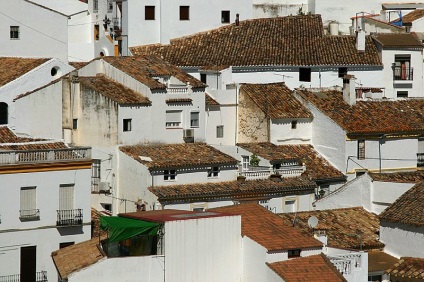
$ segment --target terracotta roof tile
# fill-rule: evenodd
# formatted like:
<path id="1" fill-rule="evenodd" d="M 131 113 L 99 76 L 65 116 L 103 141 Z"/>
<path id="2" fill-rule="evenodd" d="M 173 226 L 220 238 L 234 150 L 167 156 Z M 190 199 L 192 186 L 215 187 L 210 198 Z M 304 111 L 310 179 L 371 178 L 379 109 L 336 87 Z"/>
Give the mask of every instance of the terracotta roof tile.
<path id="1" fill-rule="evenodd" d="M 216 105 L 220 105 L 216 100 L 209 95 L 210 94 L 205 93 L 205 104 L 208 105 L 212 105 L 212 106 Z"/>
<path id="2" fill-rule="evenodd" d="M 414 10 L 405 15 L 403 15 L 402 20 L 404 24 L 414 23 L 412 22 L 416 20 L 417 20 L 423 17 L 424 17 L 424 9 L 417 9 L 415 10 Z M 394 20 L 396 21 L 400 20 L 398 19 L 399 20 Z"/>
<path id="3" fill-rule="evenodd" d="M 317 185 L 313 182 L 299 178 L 288 178 L 281 181 L 274 181 L 267 179 L 262 180 L 240 181 L 227 181 L 208 183 L 184 184 L 180 185 L 160 186 L 150 187 L 149 190 L 157 196 L 161 202 L 166 201 L 171 201 L 181 199 L 211 199 L 222 198 L 227 199 L 229 198 L 236 199 L 265 196 L 268 194 L 277 195 L 292 195 L 295 193 L 313 193 Z"/>
<path id="4" fill-rule="evenodd" d="M 318 217 L 318 224 L 315 229 L 321 229 L 327 231 L 328 246 L 336 248 L 349 249 L 360 249 L 360 241 L 357 236 L 348 234 L 362 234 L 362 249 L 379 249 L 385 245 L 378 240 L 377 233 L 380 227 L 378 217 L 372 213 L 368 212 L 361 207 L 357 207 L 353 208 L 347 208 L 327 210 L 303 212 L 299 212 L 295 215 L 294 213 L 279 214 L 284 220 L 288 224 L 292 223 L 296 215 L 296 222 L 295 226 L 303 232 L 312 236 L 311 230 L 308 224 L 308 219 L 312 216 Z"/>
<path id="5" fill-rule="evenodd" d="M 418 171 L 403 172 L 383 173 L 369 173 L 370 177 L 375 181 L 386 182 L 407 183 L 418 183 L 424 181 L 424 173 L 423 169 Z"/>
<path id="6" fill-rule="evenodd" d="M 92 233 L 92 237 L 94 238 L 98 238 L 98 236 L 102 236 L 107 235 L 107 231 L 102 230 L 100 227 L 100 218 L 101 216 L 105 216 L 106 215 L 98 211 L 93 208 L 91 208 L 91 215 Z"/>
<path id="7" fill-rule="evenodd" d="M 228 155 L 227 155 L 216 149 L 203 143 L 184 143 L 182 144 L 168 144 L 146 145 L 120 146 L 120 150 L 124 153 L 146 166 L 151 170 L 153 169 L 170 168 L 177 168 L 191 166 L 220 165 L 226 164 L 229 165 L 237 165 L 237 160 Z M 140 156 L 146 157 L 150 157 L 152 161 L 148 161 L 140 158 Z"/>
<path id="8" fill-rule="evenodd" d="M 290 159 L 295 159 L 300 162 L 304 162 L 307 170 L 302 174 L 309 179 L 315 180 L 330 179 L 339 179 L 344 180 L 345 176 L 320 155 L 313 147 L 312 145 L 275 145 L 271 143 L 264 142 L 262 143 L 241 143 L 237 145 L 257 155 L 273 162 Z"/>
<path id="9" fill-rule="evenodd" d="M 329 91 L 313 92 L 306 90 L 297 90 L 301 97 L 311 103 L 341 127 L 349 134 L 377 134 L 405 132 L 424 132 L 424 99 L 401 100 L 357 101 L 355 105 L 351 106 L 343 100 L 342 92 L 338 91 Z"/>
<path id="10" fill-rule="evenodd" d="M 383 211 L 380 215 L 380 219 L 387 221 L 394 222 L 421 227 L 424 226 L 424 182 L 420 182 L 406 192 L 400 197 L 390 206 Z"/>
<path id="11" fill-rule="evenodd" d="M 150 104 L 151 102 L 148 98 L 133 90 L 117 82 L 102 75 L 94 77 L 79 77 L 80 83 L 83 89 L 86 88 L 91 89 L 103 95 L 120 104 Z"/>
<path id="12" fill-rule="evenodd" d="M 69 147 L 63 142 L 57 141 L 44 139 L 40 139 L 25 137 L 18 137 L 9 127 L 5 126 L 0 126 L 0 150 L 33 150 L 56 149 L 63 149 Z"/>
<path id="13" fill-rule="evenodd" d="M 240 87 L 240 93 L 246 93 L 263 112 L 268 114 L 271 119 L 296 118 L 311 118 L 312 116 L 311 112 L 306 108 L 292 95 L 292 91 L 284 83 L 255 84 L 242 84 Z"/>
<path id="14" fill-rule="evenodd" d="M 264 247 L 269 251 L 278 251 L 294 249 L 315 248 L 322 248 L 322 243 L 313 237 L 302 234 L 300 231 L 283 222 L 279 216 L 269 211 L 258 204 L 248 203 L 211 209 L 208 211 L 215 211 L 225 213 L 241 215 L 242 219 L 242 235 L 248 237 Z"/>
<path id="15" fill-rule="evenodd" d="M 305 16 L 294 16 L 256 19 L 241 21 L 239 25 L 233 24 L 188 36 L 171 40 L 169 45 L 156 44 L 129 48 L 134 55 L 147 54 L 155 54 L 160 55 L 173 64 L 180 66 L 207 66 L 214 65 L 219 66 L 223 65 L 242 66 L 296 66 L 341 65 L 345 66 L 352 65 L 362 65 L 382 66 L 377 50 L 371 39 L 367 36 L 365 52 L 355 50 L 355 36 L 325 36 L 321 16 L 317 15 L 307 15 Z"/>
<path id="16" fill-rule="evenodd" d="M 14 80 L 28 72 L 41 65 L 48 61 L 50 59 L 44 58 L 29 58 L 7 57 L 0 57 L 0 87 Z"/>
<path id="17" fill-rule="evenodd" d="M 373 37 L 376 41 L 384 47 L 395 48 L 418 48 L 422 49 L 423 45 L 415 36 L 410 33 L 381 33 L 379 34 L 374 34 Z"/>
<path id="18" fill-rule="evenodd" d="M 424 258 L 423 258 L 402 257 L 393 267 L 389 269 L 386 273 L 390 274 L 391 277 L 403 277 L 407 278 L 423 280 L 424 278 Z"/>
<path id="19" fill-rule="evenodd" d="M 304 257 L 283 261 L 271 263 L 266 263 L 273 271 L 287 282 L 301 282 L 305 281 L 324 282 L 334 282 L 347 281 L 342 275 L 324 254 L 315 255 Z"/>
<path id="20" fill-rule="evenodd" d="M 373 250 L 368 252 L 368 272 L 385 271 L 393 267 L 396 262 L 397 264 L 398 260 L 398 259 L 382 251 L 378 250 Z"/>
<path id="21" fill-rule="evenodd" d="M 165 89 L 167 86 L 155 80 L 155 77 L 168 76 L 173 76 L 184 83 L 188 83 L 195 88 L 202 88 L 207 86 L 199 80 L 195 78 L 178 68 L 159 58 L 160 57 L 149 55 L 151 56 L 109 57 L 100 58 L 146 85 L 152 89 Z"/>
<path id="22" fill-rule="evenodd" d="M 90 62 L 69 62 L 69 66 L 70 65 L 76 69 L 77 69 L 81 68 L 85 66 Z"/>

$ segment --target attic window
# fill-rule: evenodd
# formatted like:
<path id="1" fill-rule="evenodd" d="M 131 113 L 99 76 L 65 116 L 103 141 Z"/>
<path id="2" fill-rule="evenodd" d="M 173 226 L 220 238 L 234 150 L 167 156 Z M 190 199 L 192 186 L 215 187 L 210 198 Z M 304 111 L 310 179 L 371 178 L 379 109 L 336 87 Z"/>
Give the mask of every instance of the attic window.
<path id="1" fill-rule="evenodd" d="M 310 82 L 311 82 L 311 68 L 299 68 L 299 81 Z"/>
<path id="2" fill-rule="evenodd" d="M 297 120 L 293 120 L 291 123 L 291 129 L 296 129 L 297 127 Z"/>
<path id="3" fill-rule="evenodd" d="M 167 181 L 171 181 L 176 180 L 176 174 L 177 176 L 176 170 L 164 170 L 164 180 Z"/>
<path id="4" fill-rule="evenodd" d="M 126 132 L 131 131 L 132 123 L 132 119 L 123 119 L 123 131 Z"/>
<path id="5" fill-rule="evenodd" d="M 221 22 L 224 23 L 230 23 L 230 11 L 221 11 Z"/>
<path id="6" fill-rule="evenodd" d="M 155 6 L 145 6 L 145 20 L 155 20 Z"/>
<path id="7" fill-rule="evenodd" d="M 179 16 L 180 20 L 189 20 L 189 6 L 180 6 Z"/>
<path id="8" fill-rule="evenodd" d="M 338 77 L 341 78 L 343 78 L 346 74 L 347 76 L 348 71 L 347 67 L 340 67 L 338 70 Z"/>
<path id="9" fill-rule="evenodd" d="M 294 250 L 288 250 L 288 258 L 291 258 L 300 257 L 301 251 L 301 249 L 296 249 Z"/>
<path id="10" fill-rule="evenodd" d="M 203 74 L 200 74 L 200 80 L 204 83 L 206 84 L 207 79 L 207 75 L 205 73 L 201 73 Z"/>
<path id="11" fill-rule="evenodd" d="M 358 140 L 357 157 L 360 161 L 361 160 L 365 159 L 365 140 Z"/>

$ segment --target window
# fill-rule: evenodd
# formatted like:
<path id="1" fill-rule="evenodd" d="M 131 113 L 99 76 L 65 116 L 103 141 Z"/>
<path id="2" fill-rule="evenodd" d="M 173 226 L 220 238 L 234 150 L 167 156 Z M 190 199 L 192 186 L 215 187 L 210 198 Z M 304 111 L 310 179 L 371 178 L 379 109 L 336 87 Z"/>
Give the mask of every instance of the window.
<path id="1" fill-rule="evenodd" d="M 93 0 L 93 11 L 96 12 L 98 11 L 98 0 Z"/>
<path id="2" fill-rule="evenodd" d="M 60 185 L 59 190 L 59 210 L 65 210 L 69 211 L 74 209 L 74 185 L 72 184 L 67 184 L 65 185 Z"/>
<path id="3" fill-rule="evenodd" d="M 347 76 L 348 71 L 347 67 L 340 67 L 338 70 L 338 77 L 341 78 L 343 78 L 346 74 Z"/>
<path id="4" fill-rule="evenodd" d="M 155 6 L 145 6 L 145 20 L 155 20 Z"/>
<path id="5" fill-rule="evenodd" d="M 176 180 L 176 170 L 164 170 L 164 179 L 165 181 L 169 181 Z"/>
<path id="6" fill-rule="evenodd" d="M 296 129 L 297 127 L 297 120 L 293 120 L 291 123 L 291 129 Z"/>
<path id="7" fill-rule="evenodd" d="M 92 175 L 91 180 L 92 188 L 92 192 L 99 192 L 99 188 L 101 167 L 101 160 L 99 159 L 93 159 L 92 168 Z"/>
<path id="8" fill-rule="evenodd" d="M 371 275 L 373 276 L 368 276 L 368 281 L 379 282 L 379 281 L 383 281 L 382 276 L 383 275 Z"/>
<path id="9" fill-rule="evenodd" d="M 59 72 L 60 74 L 60 68 L 56 66 L 52 68 L 51 71 L 51 76 L 53 77 L 57 75 Z"/>
<path id="10" fill-rule="evenodd" d="M 18 36 L 20 35 L 19 32 L 19 26 L 10 26 L 10 39 L 17 39 L 21 38 Z"/>
<path id="11" fill-rule="evenodd" d="M 247 171 L 249 168 L 250 160 L 249 156 L 242 156 L 242 171 Z"/>
<path id="12" fill-rule="evenodd" d="M 206 84 L 207 79 L 207 75 L 203 73 L 201 74 L 200 75 L 200 80 L 204 83 Z"/>
<path id="13" fill-rule="evenodd" d="M 357 153 L 357 158 L 361 160 L 364 159 L 365 159 L 365 140 L 358 140 Z"/>
<path id="14" fill-rule="evenodd" d="M 221 11 L 221 22 L 224 23 L 230 23 L 230 11 Z"/>
<path id="15" fill-rule="evenodd" d="M 132 129 L 132 119 L 123 119 L 123 131 L 126 132 L 131 131 Z"/>
<path id="16" fill-rule="evenodd" d="M 169 128 L 180 128 L 181 126 L 181 117 L 182 111 L 180 110 L 172 110 L 170 111 L 166 111 L 166 127 Z"/>
<path id="17" fill-rule="evenodd" d="M 37 247 L 35 246 L 26 246 L 20 248 L 20 277 L 19 281 L 35 281 L 36 274 L 37 258 Z"/>
<path id="18" fill-rule="evenodd" d="M 219 167 L 212 167 L 208 169 L 208 178 L 212 178 L 220 176 L 219 175 Z"/>
<path id="19" fill-rule="evenodd" d="M 311 82 L 311 68 L 299 68 L 299 81 L 310 82 Z"/>
<path id="20" fill-rule="evenodd" d="M 199 112 L 191 112 L 190 115 L 190 127 L 199 127 Z"/>
<path id="21" fill-rule="evenodd" d="M 179 14 L 180 20 L 189 20 L 189 6 L 180 6 Z"/>
<path id="22" fill-rule="evenodd" d="M 393 79 L 396 80 L 413 80 L 413 69 L 411 66 L 411 56 L 409 55 L 395 55 L 395 61 L 393 64 Z"/>
<path id="23" fill-rule="evenodd" d="M 296 249 L 294 250 L 288 250 L 288 258 L 291 258 L 300 257 L 301 251 L 300 249 Z"/>
<path id="24" fill-rule="evenodd" d="M 294 200 L 289 199 L 291 200 L 285 200 L 284 205 L 284 212 L 287 213 L 291 212 L 295 212 L 296 210 L 295 211 L 296 200 L 292 199 Z"/>
<path id="25" fill-rule="evenodd" d="M 219 138 L 223 138 L 224 132 L 224 126 L 222 125 L 220 125 L 216 127 L 216 137 Z"/>
<path id="26" fill-rule="evenodd" d="M 78 128 L 78 119 L 73 119 L 73 126 L 72 127 L 74 130 Z"/>
<path id="27" fill-rule="evenodd" d="M 40 216 L 39 215 L 39 211 L 36 207 L 36 187 L 22 187 L 20 191 L 20 217 L 21 221 L 35 220 L 39 220 Z"/>
<path id="28" fill-rule="evenodd" d="M 108 0 L 108 4 L 107 2 L 108 6 L 108 13 L 112 12 L 113 10 L 113 4 L 112 0 Z"/>
<path id="29" fill-rule="evenodd" d="M 94 40 L 99 40 L 99 25 L 97 24 L 95 25 L 94 26 Z"/>
<path id="30" fill-rule="evenodd" d="M 8 124 L 8 104 L 3 102 L 0 102 L 0 125 L 3 124 Z"/>
<path id="31" fill-rule="evenodd" d="M 407 98 L 408 96 L 408 91 L 397 91 L 397 97 L 400 98 Z"/>

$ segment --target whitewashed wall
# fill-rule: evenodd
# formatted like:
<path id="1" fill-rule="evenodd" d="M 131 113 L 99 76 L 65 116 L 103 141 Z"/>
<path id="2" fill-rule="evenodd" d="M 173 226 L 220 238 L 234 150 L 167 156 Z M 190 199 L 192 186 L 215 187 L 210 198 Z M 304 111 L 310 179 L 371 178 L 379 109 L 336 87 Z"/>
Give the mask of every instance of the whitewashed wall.
<path id="1" fill-rule="evenodd" d="M 270 142 L 277 145 L 288 144 L 308 144 L 311 142 L 312 132 L 312 119 L 299 118 L 301 119 L 276 119 L 271 120 L 270 128 L 271 138 Z M 292 129 L 292 125 L 291 124 L 292 120 L 297 120 L 297 125 L 296 129 Z"/>
<path id="2" fill-rule="evenodd" d="M 241 220 L 241 216 L 225 216 L 221 217 L 207 218 L 165 222 L 165 240 L 166 280 L 169 281 L 229 281 L 227 282 L 240 281 L 242 274 L 242 264 L 243 256 L 242 251 Z"/>
<path id="3" fill-rule="evenodd" d="M 259 0 L 254 0 L 253 3 L 253 18 L 262 18 L 277 17 L 293 15 L 299 15 L 299 8 L 303 13 L 307 14 L 308 10 L 307 0 L 301 1 L 303 0 L 290 0 L 286 1 L 282 0 L 273 1 Z"/>
<path id="4" fill-rule="evenodd" d="M 242 242 L 243 254 L 243 271 L 242 282 L 251 282 L 262 281 L 267 274 L 269 268 L 265 264 L 266 260 L 267 250 L 265 248 L 246 236 L 243 236 Z"/>
<path id="5" fill-rule="evenodd" d="M 371 212 L 379 214 L 386 208 L 396 201 L 398 198 L 415 185 L 415 183 L 400 183 L 386 182 L 372 181 L 372 190 L 371 194 L 372 200 L 372 208 Z"/>
<path id="6" fill-rule="evenodd" d="M 382 219 L 380 226 L 380 241 L 384 243 L 385 245 L 384 251 L 389 254 L 398 258 L 401 257 L 411 257 L 424 258 L 424 254 L 422 250 L 424 250 L 424 226 L 416 227 L 408 225 L 398 223 L 388 222 Z"/>
<path id="7" fill-rule="evenodd" d="M 206 124 L 205 127 L 206 132 L 205 134 L 206 138 L 206 142 L 211 145 L 235 145 L 237 141 L 236 128 L 236 124 L 237 120 L 236 115 L 236 106 L 231 106 L 221 105 L 219 106 L 210 106 L 206 108 L 205 119 Z M 221 124 L 224 128 L 223 137 L 221 138 L 217 138 L 217 126 L 221 126 Z"/>

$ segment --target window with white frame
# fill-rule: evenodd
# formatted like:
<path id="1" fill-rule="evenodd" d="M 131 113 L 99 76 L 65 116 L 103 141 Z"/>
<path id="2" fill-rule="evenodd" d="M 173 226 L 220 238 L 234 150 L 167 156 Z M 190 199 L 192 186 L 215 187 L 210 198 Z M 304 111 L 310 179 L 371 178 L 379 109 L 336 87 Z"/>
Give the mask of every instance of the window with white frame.
<path id="1" fill-rule="evenodd" d="M 74 184 L 66 184 L 64 185 L 60 185 L 59 190 L 59 210 L 73 210 L 74 208 Z"/>
<path id="2" fill-rule="evenodd" d="M 250 160 L 249 156 L 242 156 L 242 171 L 247 171 L 249 167 L 250 161 Z"/>
<path id="3" fill-rule="evenodd" d="M 132 119 L 123 119 L 123 131 L 126 132 L 131 131 L 132 129 Z"/>
<path id="4" fill-rule="evenodd" d="M 191 112 L 190 115 L 190 127 L 199 127 L 199 112 Z"/>
<path id="5" fill-rule="evenodd" d="M 294 212 L 297 210 L 295 208 L 296 204 L 296 200 L 294 199 L 287 199 L 286 201 L 285 199 L 284 206 L 284 211 L 285 213 Z"/>
<path id="6" fill-rule="evenodd" d="M 164 180 L 167 181 L 171 181 L 176 180 L 176 176 L 177 174 L 176 170 L 164 170 Z"/>
<path id="7" fill-rule="evenodd" d="M 19 27 L 20 26 L 10 26 L 10 39 L 18 39 L 20 38 Z"/>
<path id="8" fill-rule="evenodd" d="M 35 220 L 39 219 L 39 211 L 36 207 L 36 187 L 22 187 L 20 191 L 20 219 L 23 220 Z"/>
<path id="9" fill-rule="evenodd" d="M 216 128 L 216 137 L 219 138 L 223 138 L 224 132 L 224 126 L 222 125 L 218 125 Z"/>
<path id="10" fill-rule="evenodd" d="M 168 110 L 170 111 L 166 111 L 166 127 L 169 128 L 180 128 L 181 126 L 181 121 L 182 111 L 180 110 Z"/>
<path id="11" fill-rule="evenodd" d="M 365 140 L 358 140 L 357 154 L 357 158 L 361 160 L 365 159 Z"/>
<path id="12" fill-rule="evenodd" d="M 99 8 L 98 4 L 98 0 L 93 0 L 93 11 L 96 12 L 98 11 L 98 6 Z"/>
<path id="13" fill-rule="evenodd" d="M 215 166 L 217 167 L 212 167 L 208 168 L 208 178 L 215 178 L 219 176 L 219 171 L 220 171 L 219 167 Z"/>

